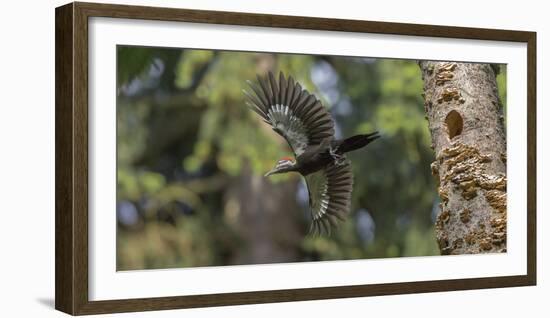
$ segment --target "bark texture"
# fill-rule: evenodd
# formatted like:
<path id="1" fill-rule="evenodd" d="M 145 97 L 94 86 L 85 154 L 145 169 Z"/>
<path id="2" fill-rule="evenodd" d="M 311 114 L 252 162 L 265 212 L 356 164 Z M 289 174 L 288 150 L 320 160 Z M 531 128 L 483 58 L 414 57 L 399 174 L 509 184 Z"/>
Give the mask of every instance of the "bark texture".
<path id="1" fill-rule="evenodd" d="M 442 254 L 461 254 L 502 252 L 506 251 L 506 224 L 507 220 L 506 203 L 506 144 L 503 112 L 497 89 L 495 69 L 488 64 L 458 63 L 424 61 L 419 63 L 422 70 L 424 86 L 425 109 L 432 138 L 432 146 L 435 152 L 436 159 L 432 164 L 432 172 L 438 181 L 438 190 L 441 201 L 439 213 L 436 222 L 436 237 Z"/>

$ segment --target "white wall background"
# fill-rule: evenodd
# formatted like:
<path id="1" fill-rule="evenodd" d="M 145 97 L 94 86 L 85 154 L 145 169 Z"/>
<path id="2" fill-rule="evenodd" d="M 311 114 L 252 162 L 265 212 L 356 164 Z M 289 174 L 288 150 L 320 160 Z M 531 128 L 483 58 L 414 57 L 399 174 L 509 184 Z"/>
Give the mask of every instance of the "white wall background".
<path id="1" fill-rule="evenodd" d="M 66 2 L 49 0 L 45 1 L 18 1 L 4 2 L 0 11 L 0 235 L 0 317 L 60 317 L 64 315 L 53 310 L 54 284 L 54 8 Z M 547 195 L 549 170 L 544 163 L 550 160 L 550 148 L 543 138 L 550 134 L 550 126 L 544 123 L 549 119 L 550 111 L 543 107 L 550 99 L 543 89 L 550 84 L 550 65 L 545 58 L 550 55 L 550 26 L 544 1 L 485 2 L 464 0 L 459 2 L 425 1 L 378 1 L 374 2 L 345 0 L 334 1 L 278 0 L 261 1 L 245 0 L 220 1 L 210 0 L 164 1 L 160 0 L 118 1 L 104 0 L 106 2 L 203 9 L 402 22 L 526 30 L 538 32 L 538 204 L 538 287 L 529 287 L 331 300 L 212 308 L 112 315 L 116 317 L 128 316 L 145 317 L 256 317 L 302 316 L 332 317 L 344 314 L 348 317 L 406 316 L 441 317 L 515 317 L 528 315 L 532 317 L 548 317 L 550 313 L 548 298 L 550 294 L 549 248 L 550 235 L 543 231 L 550 218 L 547 213 L 550 203 Z"/>

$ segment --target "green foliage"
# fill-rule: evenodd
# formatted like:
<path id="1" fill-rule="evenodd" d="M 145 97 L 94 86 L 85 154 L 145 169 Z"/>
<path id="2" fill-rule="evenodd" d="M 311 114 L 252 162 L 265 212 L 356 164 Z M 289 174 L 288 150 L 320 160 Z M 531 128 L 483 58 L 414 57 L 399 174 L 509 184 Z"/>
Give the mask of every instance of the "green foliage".
<path id="1" fill-rule="evenodd" d="M 201 67 L 208 63 L 212 59 L 214 54 L 213 51 L 205 50 L 185 50 L 185 56 L 181 58 L 177 66 L 176 73 L 176 78 L 175 83 L 176 87 L 183 88 L 187 87 L 191 85 L 193 81 L 193 76 L 196 71 Z"/>
<path id="2" fill-rule="evenodd" d="M 506 65 L 500 65 L 499 72 L 496 78 L 497 84 L 500 100 L 501 101 L 505 111 L 506 108 L 507 102 L 507 88 L 506 84 L 507 74 L 507 69 Z"/>
<path id="3" fill-rule="evenodd" d="M 117 46 L 117 82 L 119 86 L 143 74 L 148 68 L 150 66 L 154 51 L 148 48 L 144 47 Z"/>
<path id="4" fill-rule="evenodd" d="M 179 219 L 176 226 L 161 222 L 150 222 L 142 231 L 136 232 L 119 231 L 118 235 L 117 264 L 119 270 L 142 268 L 163 268 L 184 267 L 205 266 L 213 264 L 216 257 L 209 234 L 203 232 L 204 228 L 208 226 L 199 218 L 193 217 L 189 217 L 184 219 Z"/>
<path id="5" fill-rule="evenodd" d="M 285 255 L 276 259 L 283 261 L 300 261 L 437 255 L 431 209 L 438 201 L 429 165 L 434 159 L 430 147 L 431 138 L 424 115 L 420 69 L 414 61 L 301 55 L 234 52 L 214 52 L 206 50 L 182 50 L 119 46 L 117 65 L 119 93 L 117 103 L 117 197 L 118 206 L 117 263 L 119 269 L 161 268 L 234 264 L 266 261 L 255 258 L 253 250 L 271 248 Z M 312 238 L 304 235 L 308 226 L 307 197 L 286 195 L 287 200 L 265 203 L 278 206 L 280 211 L 292 206 L 291 218 L 284 228 L 261 208 L 268 197 L 297 186 L 301 181 L 295 174 L 279 175 L 264 179 L 263 174 L 271 169 L 278 159 L 292 154 L 285 141 L 246 107 L 242 90 L 247 88 L 246 80 L 254 80 L 257 73 L 263 75 L 268 70 L 281 71 L 294 77 L 303 87 L 316 94 L 333 113 L 341 137 L 379 130 L 383 137 L 364 149 L 350 154 L 355 177 L 351 216 L 331 237 Z M 506 69 L 502 68 L 497 80 L 504 106 L 506 95 Z M 263 222 L 269 222 L 275 234 L 257 232 Z M 130 84 L 139 88 L 132 92 L 123 90 Z M 243 208 L 250 204 L 258 207 L 250 212 Z M 159 76 L 151 68 L 164 69 Z M 255 193 L 253 199 L 245 193 Z"/>

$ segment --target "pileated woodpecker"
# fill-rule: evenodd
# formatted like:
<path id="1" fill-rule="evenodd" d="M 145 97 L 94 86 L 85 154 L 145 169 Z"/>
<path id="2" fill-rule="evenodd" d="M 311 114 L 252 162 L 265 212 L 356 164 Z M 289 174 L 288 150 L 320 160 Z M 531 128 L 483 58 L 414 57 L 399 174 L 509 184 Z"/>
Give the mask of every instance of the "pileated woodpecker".
<path id="1" fill-rule="evenodd" d="M 378 132 L 362 135 L 358 135 L 337 141 L 334 137 L 334 123 L 328 111 L 314 95 L 305 90 L 290 76 L 286 80 L 281 71 L 278 82 L 270 71 L 267 78 L 257 77 L 259 85 L 247 81 L 255 95 L 243 90 L 249 100 L 246 104 L 254 111 L 279 134 L 284 137 L 294 152 L 295 160 L 290 157 L 285 157 L 279 160 L 274 168 L 265 174 L 266 177 L 275 174 L 289 172 L 299 172 L 305 179 L 309 195 L 309 203 L 312 221 L 308 231 L 311 235 L 326 233 L 330 235 L 331 229 L 336 227 L 339 221 L 343 221 L 350 209 L 353 178 L 350 161 L 345 157 L 345 153 L 361 148 L 365 146 L 379 137 Z"/>

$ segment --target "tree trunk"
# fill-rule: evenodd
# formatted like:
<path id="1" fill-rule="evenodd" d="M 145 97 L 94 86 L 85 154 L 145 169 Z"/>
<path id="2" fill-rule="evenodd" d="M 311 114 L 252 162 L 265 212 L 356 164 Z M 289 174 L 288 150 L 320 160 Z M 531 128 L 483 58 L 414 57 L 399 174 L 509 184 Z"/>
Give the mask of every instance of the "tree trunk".
<path id="1" fill-rule="evenodd" d="M 495 70 L 488 64 L 459 63 L 420 61 L 424 85 L 425 109 L 432 138 L 432 147 L 435 152 L 436 159 L 432 164 L 432 172 L 438 181 L 438 192 L 441 200 L 439 213 L 436 222 L 436 237 L 442 254 L 463 254 L 501 252 L 506 252 L 506 145 L 503 113 L 497 90 Z"/>
<path id="2" fill-rule="evenodd" d="M 248 162 L 240 175 L 229 188 L 225 197 L 225 212 L 226 220 L 233 229 L 240 235 L 241 247 L 235 254 L 231 264 L 254 264 L 292 262 L 299 259 L 300 249 L 300 240 L 304 236 L 306 228 L 302 225 L 300 213 L 303 209 L 294 200 L 297 190 L 297 184 L 292 182 L 273 183 L 263 176 L 253 174 Z"/>

